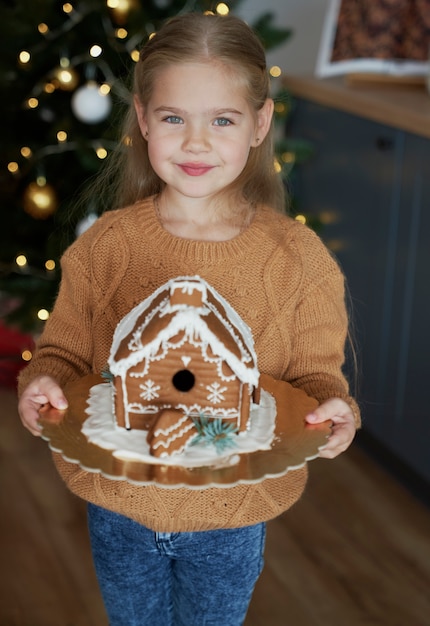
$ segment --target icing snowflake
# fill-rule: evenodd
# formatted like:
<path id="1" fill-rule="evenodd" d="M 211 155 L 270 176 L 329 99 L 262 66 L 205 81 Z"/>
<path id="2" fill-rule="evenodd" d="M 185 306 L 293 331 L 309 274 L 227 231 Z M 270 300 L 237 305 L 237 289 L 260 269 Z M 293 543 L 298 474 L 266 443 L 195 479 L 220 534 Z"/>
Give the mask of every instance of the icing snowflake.
<path id="1" fill-rule="evenodd" d="M 215 382 L 210 385 L 206 386 L 206 388 L 209 392 L 208 397 L 207 395 L 208 400 L 214 404 L 217 404 L 225 400 L 223 393 L 227 390 L 227 387 L 221 387 L 218 382 Z"/>
<path id="2" fill-rule="evenodd" d="M 149 401 L 159 397 L 158 391 L 160 390 L 160 386 L 154 384 L 154 381 L 148 380 L 145 384 L 141 384 L 140 387 L 141 391 L 140 395 L 144 400 Z"/>

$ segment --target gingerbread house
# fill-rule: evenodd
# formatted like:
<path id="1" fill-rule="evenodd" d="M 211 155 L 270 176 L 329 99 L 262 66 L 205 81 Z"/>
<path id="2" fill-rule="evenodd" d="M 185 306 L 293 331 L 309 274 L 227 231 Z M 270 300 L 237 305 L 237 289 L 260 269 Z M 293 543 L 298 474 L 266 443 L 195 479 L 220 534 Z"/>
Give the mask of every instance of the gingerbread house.
<path id="1" fill-rule="evenodd" d="M 175 278 L 167 282 L 123 318 L 116 329 L 108 362 L 114 386 L 114 409 L 117 425 L 129 429 L 135 428 L 153 431 L 156 426 L 160 426 L 160 415 L 169 416 L 169 427 L 182 421 L 182 432 L 191 426 L 190 418 L 201 415 L 220 419 L 234 425 L 239 433 L 247 428 L 251 401 L 256 398 L 259 376 L 251 331 L 237 313 L 219 293 L 199 276 Z"/>

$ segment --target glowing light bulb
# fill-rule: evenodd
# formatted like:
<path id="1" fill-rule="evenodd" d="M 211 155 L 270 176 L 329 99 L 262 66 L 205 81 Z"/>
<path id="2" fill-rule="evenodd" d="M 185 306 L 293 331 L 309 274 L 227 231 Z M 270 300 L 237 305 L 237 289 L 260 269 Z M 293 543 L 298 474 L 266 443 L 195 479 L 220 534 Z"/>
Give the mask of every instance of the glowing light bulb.
<path id="1" fill-rule="evenodd" d="M 7 168 L 9 172 L 14 173 L 18 172 L 19 168 L 18 163 L 13 161 L 8 163 Z"/>
<path id="2" fill-rule="evenodd" d="M 106 149 L 102 147 L 98 147 L 96 151 L 97 157 L 102 160 L 103 159 L 104 159 L 107 157 L 108 153 Z"/>
<path id="3" fill-rule="evenodd" d="M 17 265 L 22 268 L 26 266 L 27 264 L 27 259 L 25 255 L 21 254 L 22 255 L 18 255 L 15 260 L 16 265 Z"/>
<path id="4" fill-rule="evenodd" d="M 104 83 L 101 86 L 100 84 L 99 90 L 100 94 L 105 95 L 109 94 L 111 90 L 110 84 Z"/>
<path id="5" fill-rule="evenodd" d="M 55 261 L 51 259 L 50 259 L 45 262 L 45 267 L 48 271 L 52 271 L 55 269 L 56 265 Z"/>
<path id="6" fill-rule="evenodd" d="M 29 158 L 32 156 L 32 152 L 30 148 L 26 146 L 23 146 L 20 151 L 21 155 L 25 158 Z"/>
<path id="7" fill-rule="evenodd" d="M 303 224 L 306 224 L 306 220 L 307 221 L 305 216 L 301 214 L 295 216 L 295 220 Z"/>
<path id="8" fill-rule="evenodd" d="M 49 317 L 49 311 L 46 309 L 40 309 L 37 313 L 37 317 L 42 321 L 46 321 Z"/>
<path id="9" fill-rule="evenodd" d="M 102 53 L 103 51 L 101 46 L 97 44 L 95 44 L 90 48 L 89 52 L 91 57 L 95 58 L 99 57 Z"/>
<path id="10" fill-rule="evenodd" d="M 220 15 L 226 15 L 228 14 L 230 10 L 226 3 L 220 2 L 216 7 L 216 13 Z"/>
<path id="11" fill-rule="evenodd" d="M 19 57 L 18 57 L 21 64 L 26 64 L 30 62 L 31 56 L 29 52 L 25 50 L 24 50 L 19 53 Z"/>
<path id="12" fill-rule="evenodd" d="M 272 77 L 276 78 L 282 75 L 282 71 L 280 67 L 275 65 L 270 68 L 269 72 Z"/>
<path id="13" fill-rule="evenodd" d="M 33 355 L 32 356 L 32 352 L 29 350 L 24 350 L 21 355 L 22 360 L 26 361 L 27 362 L 31 360 Z"/>
<path id="14" fill-rule="evenodd" d="M 34 97 L 32 97 L 27 100 L 27 106 L 32 109 L 34 109 L 38 107 L 39 103 L 38 99 Z"/>
<path id="15" fill-rule="evenodd" d="M 73 75 L 69 70 L 65 69 L 64 69 L 59 73 L 58 77 L 61 82 L 67 85 L 73 81 Z"/>
<path id="16" fill-rule="evenodd" d="M 59 142 L 63 142 L 67 141 L 67 133 L 64 131 L 61 130 L 57 132 L 57 139 Z"/>

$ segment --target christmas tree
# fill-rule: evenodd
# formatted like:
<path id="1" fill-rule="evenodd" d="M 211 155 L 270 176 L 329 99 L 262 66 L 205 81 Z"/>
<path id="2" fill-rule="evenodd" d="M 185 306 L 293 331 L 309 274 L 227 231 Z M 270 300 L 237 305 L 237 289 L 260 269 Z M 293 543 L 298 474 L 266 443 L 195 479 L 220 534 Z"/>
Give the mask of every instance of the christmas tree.
<path id="1" fill-rule="evenodd" d="M 240 2 L 231 0 L 228 4 L 206 0 L 86 0 L 63 3 L 53 0 L 5 0 L 0 8 L 0 84 L 4 95 L 1 102 L 2 148 L 0 171 L 1 216 L 2 222 L 0 252 L 0 311 L 8 324 L 33 335 L 38 333 L 54 302 L 60 278 L 59 259 L 63 251 L 83 229 L 96 219 L 100 211 L 95 201 L 82 205 L 77 199 L 85 183 L 95 175 L 117 142 L 118 122 L 128 101 L 129 87 L 127 81 L 141 46 L 165 19 L 178 13 L 192 11 L 226 13 L 235 11 Z M 289 29 L 275 26 L 273 14 L 264 14 L 252 25 L 268 50 L 285 41 L 291 34 Z M 278 136 L 279 169 L 284 175 L 307 148 L 287 141 L 282 131 Z M 288 96 L 280 89 L 276 98 L 277 118 L 284 122 L 288 111 Z M 282 71 L 274 66 L 270 72 L 275 78 Z"/>

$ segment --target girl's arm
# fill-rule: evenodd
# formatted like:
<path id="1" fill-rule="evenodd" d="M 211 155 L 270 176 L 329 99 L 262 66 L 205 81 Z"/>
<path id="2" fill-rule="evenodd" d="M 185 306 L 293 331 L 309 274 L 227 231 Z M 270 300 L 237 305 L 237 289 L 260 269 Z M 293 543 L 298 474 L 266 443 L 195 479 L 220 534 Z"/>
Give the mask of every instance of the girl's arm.
<path id="1" fill-rule="evenodd" d="M 35 353 L 28 366 L 22 370 L 18 379 L 18 411 L 23 424 L 34 436 L 40 436 L 39 411 L 44 404 L 50 403 L 54 408 L 62 410 L 67 408 L 67 401 L 61 388 L 69 381 L 80 377 L 90 372 L 91 329 L 90 320 L 91 286 L 81 265 L 67 253 L 62 260 L 62 279 L 58 296 L 53 310 L 36 345 Z"/>
<path id="2" fill-rule="evenodd" d="M 329 420 L 333 422 L 332 433 L 327 444 L 320 453 L 322 457 L 333 458 L 346 450 L 353 440 L 357 429 L 360 425 L 360 412 L 357 404 L 350 394 L 348 383 L 343 373 L 345 357 L 345 343 L 347 338 L 349 321 L 345 303 L 345 292 L 344 277 L 333 258 L 328 257 L 327 252 L 320 248 L 320 264 L 314 262 L 305 274 L 308 279 L 302 300 L 296 309 L 292 356 L 288 370 L 288 374 L 293 385 L 301 388 L 320 402 L 320 406 L 311 414 L 306 417 L 308 424 L 315 424 Z M 323 273 L 318 267 L 324 268 Z"/>

